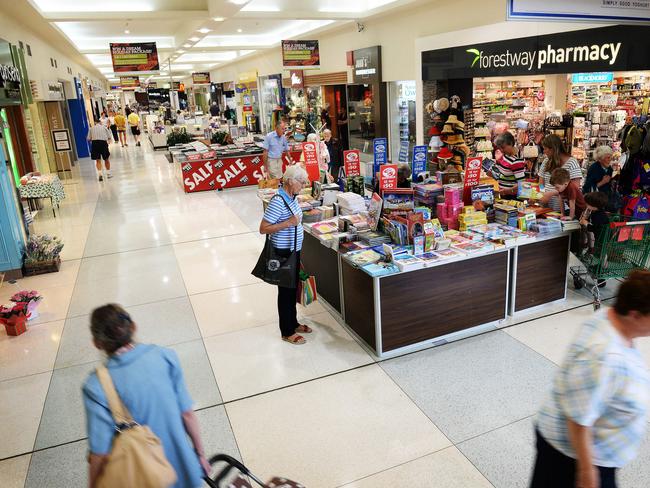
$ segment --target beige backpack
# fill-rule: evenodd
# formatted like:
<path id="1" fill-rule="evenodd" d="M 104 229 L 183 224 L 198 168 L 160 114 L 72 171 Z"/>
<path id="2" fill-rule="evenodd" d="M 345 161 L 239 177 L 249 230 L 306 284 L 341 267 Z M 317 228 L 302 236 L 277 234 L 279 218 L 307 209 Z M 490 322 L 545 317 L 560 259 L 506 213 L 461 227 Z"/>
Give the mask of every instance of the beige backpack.
<path id="1" fill-rule="evenodd" d="M 137 424 L 122 402 L 118 395 L 108 370 L 105 366 L 101 366 L 96 369 L 96 374 L 108 400 L 110 410 L 116 425 L 116 435 L 113 441 L 112 449 L 104 468 L 96 483 L 96 488 L 166 488 L 174 484 L 177 479 L 175 471 L 165 456 L 162 445 L 158 437 L 151 431 L 149 427 Z"/>

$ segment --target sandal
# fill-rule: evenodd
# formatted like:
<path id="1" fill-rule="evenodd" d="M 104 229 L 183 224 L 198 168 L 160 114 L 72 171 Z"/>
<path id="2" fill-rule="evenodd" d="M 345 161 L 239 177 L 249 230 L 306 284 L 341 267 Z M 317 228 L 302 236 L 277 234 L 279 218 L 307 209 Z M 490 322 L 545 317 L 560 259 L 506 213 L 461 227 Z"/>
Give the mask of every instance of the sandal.
<path id="1" fill-rule="evenodd" d="M 307 325 L 301 324 L 299 324 L 297 328 L 295 330 L 296 333 L 311 333 L 313 332 L 311 328 Z"/>
<path id="2" fill-rule="evenodd" d="M 287 337 L 282 337 L 282 340 L 294 345 L 301 345 L 306 343 L 305 339 L 301 336 L 297 334 L 293 334 L 295 335 Z"/>

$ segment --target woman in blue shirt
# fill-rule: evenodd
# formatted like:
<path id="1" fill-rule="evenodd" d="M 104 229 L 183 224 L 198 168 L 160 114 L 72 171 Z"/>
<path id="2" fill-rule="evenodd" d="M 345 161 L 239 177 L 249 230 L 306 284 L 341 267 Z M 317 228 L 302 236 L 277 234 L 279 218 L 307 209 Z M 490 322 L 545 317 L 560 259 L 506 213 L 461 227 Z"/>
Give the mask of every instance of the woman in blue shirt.
<path id="1" fill-rule="evenodd" d="M 297 261 L 300 262 L 300 252 L 303 240 L 302 211 L 297 201 L 296 197 L 305 185 L 310 183 L 305 169 L 298 165 L 294 165 L 287 168 L 282 178 L 283 184 L 267 207 L 260 225 L 260 234 L 270 234 L 271 243 L 279 255 L 288 257 L 293 250 L 297 251 L 298 257 Z M 296 301 L 296 288 L 289 288 L 278 286 L 278 306 L 279 322 L 282 339 L 294 345 L 305 344 L 305 339 L 298 333 L 311 333 L 312 331 L 308 326 L 299 324 L 297 320 Z M 296 274 L 300 270 L 296 269 Z"/>
<path id="2" fill-rule="evenodd" d="M 599 146 L 593 151 L 594 163 L 589 167 L 583 187 L 583 195 L 593 191 L 599 191 L 609 195 L 611 191 L 611 182 L 613 171 L 611 167 L 611 162 L 613 151 L 609 146 Z"/>
<path id="3" fill-rule="evenodd" d="M 91 329 L 94 346 L 108 354 L 106 365 L 120 398 L 137 423 L 148 426 L 161 441 L 166 458 L 176 471 L 177 481 L 173 486 L 177 488 L 195 488 L 203 485 L 203 477 L 210 468 L 204 454 L 199 432 L 199 427 L 176 353 L 172 350 L 153 345 L 135 343 L 133 337 L 136 326 L 127 312 L 118 305 L 110 304 L 95 309 L 91 316 Z M 89 449 L 89 487 L 94 487 L 110 454 L 115 431 L 115 426 L 106 397 L 94 371 L 88 377 L 83 387 L 83 395 L 86 413 Z"/>

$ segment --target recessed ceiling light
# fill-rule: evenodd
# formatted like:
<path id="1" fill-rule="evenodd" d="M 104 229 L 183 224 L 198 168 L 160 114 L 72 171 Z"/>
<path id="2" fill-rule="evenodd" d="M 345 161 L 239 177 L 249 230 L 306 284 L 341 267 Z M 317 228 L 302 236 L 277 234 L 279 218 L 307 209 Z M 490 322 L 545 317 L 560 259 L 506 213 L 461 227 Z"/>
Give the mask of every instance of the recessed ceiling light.
<path id="1" fill-rule="evenodd" d="M 188 43 L 184 44 L 183 43 L 183 47 L 188 48 L 190 48 L 192 45 Z"/>
<path id="2" fill-rule="evenodd" d="M 196 42 L 200 40 L 200 38 L 198 37 L 192 37 L 188 39 L 189 41 Z"/>
<path id="3" fill-rule="evenodd" d="M 197 31 L 203 34 L 205 34 L 211 31 L 211 29 L 206 28 L 202 28 Z"/>
<path id="4" fill-rule="evenodd" d="M 217 22 L 221 22 L 225 21 L 225 18 L 223 17 L 213 17 L 213 20 Z"/>
<path id="5" fill-rule="evenodd" d="M 178 51 L 176 52 L 181 54 L 186 52 L 187 51 L 180 49 L 182 50 L 176 50 Z M 174 57 L 176 57 L 175 55 Z"/>
<path id="6" fill-rule="evenodd" d="M 229 2 L 238 5 L 242 5 L 246 3 L 247 3 L 248 0 L 229 0 Z"/>
<path id="7" fill-rule="evenodd" d="M 124 33 L 126 34 L 130 34 L 130 30 L 126 29 L 125 29 Z"/>
<path id="8" fill-rule="evenodd" d="M 238 28 L 237 31 L 239 33 L 243 32 L 244 31 L 240 28 Z"/>

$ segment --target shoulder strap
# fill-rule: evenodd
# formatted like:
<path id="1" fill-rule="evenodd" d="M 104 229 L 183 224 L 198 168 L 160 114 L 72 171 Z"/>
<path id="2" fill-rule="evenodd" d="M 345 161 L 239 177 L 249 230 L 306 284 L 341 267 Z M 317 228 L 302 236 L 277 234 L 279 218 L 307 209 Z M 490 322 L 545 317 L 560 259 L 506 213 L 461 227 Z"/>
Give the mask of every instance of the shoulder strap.
<path id="1" fill-rule="evenodd" d="M 107 398 L 110 410 L 116 425 L 133 423 L 133 419 L 130 413 L 121 400 L 116 390 L 108 369 L 103 365 L 101 365 L 96 368 L 96 372 L 98 379 Z"/>
<path id="2" fill-rule="evenodd" d="M 291 208 L 285 199 L 285 198 L 280 195 L 278 195 L 284 203 L 287 208 L 292 215 L 295 215 Z M 297 230 L 298 226 L 294 226 L 294 250 L 296 249 L 297 245 Z"/>

